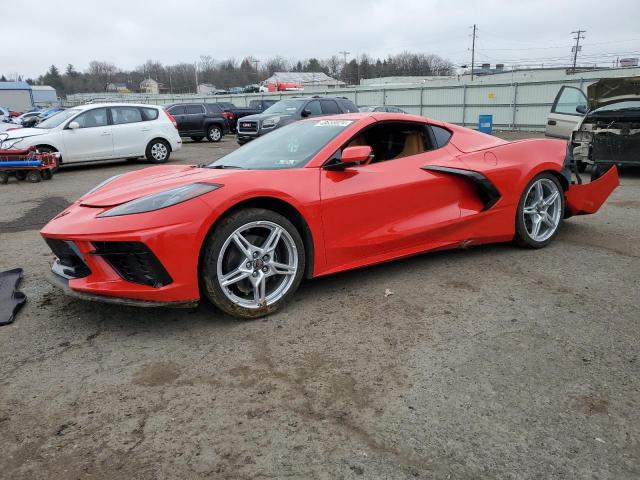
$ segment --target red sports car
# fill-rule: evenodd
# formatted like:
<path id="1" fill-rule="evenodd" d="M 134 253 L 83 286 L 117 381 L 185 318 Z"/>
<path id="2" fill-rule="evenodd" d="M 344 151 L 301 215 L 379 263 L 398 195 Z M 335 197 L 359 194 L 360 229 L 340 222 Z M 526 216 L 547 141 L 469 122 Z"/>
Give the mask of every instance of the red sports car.
<path id="1" fill-rule="evenodd" d="M 138 305 L 192 305 L 204 296 L 230 315 L 249 318 L 274 312 L 294 294 L 303 277 L 310 278 L 429 251 L 513 240 L 522 246 L 537 248 L 547 245 L 555 236 L 564 217 L 596 212 L 619 182 L 615 166 L 587 185 L 572 176 L 572 160 L 565 141 L 542 139 L 509 142 L 465 128 L 406 114 L 364 113 L 307 119 L 282 128 L 242 147 L 207 166 L 183 165 L 157 166 L 113 177 L 94 188 L 47 224 L 41 233 L 57 257 L 52 269 L 57 283 L 71 294 L 90 299 Z"/>

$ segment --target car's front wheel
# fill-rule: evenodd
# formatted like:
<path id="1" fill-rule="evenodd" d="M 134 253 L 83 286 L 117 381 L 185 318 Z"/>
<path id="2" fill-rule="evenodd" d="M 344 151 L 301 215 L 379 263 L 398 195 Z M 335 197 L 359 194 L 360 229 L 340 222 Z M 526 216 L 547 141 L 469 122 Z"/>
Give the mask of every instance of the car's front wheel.
<path id="1" fill-rule="evenodd" d="M 239 211 L 225 218 L 209 235 L 204 247 L 201 268 L 201 277 L 203 290 L 209 300 L 226 313 L 241 318 L 255 318 L 267 315 L 275 311 L 288 301 L 297 289 L 302 279 L 306 261 L 304 245 L 298 230 L 288 219 L 273 211 L 254 208 Z"/>
<path id="2" fill-rule="evenodd" d="M 147 159 L 150 163 L 155 163 L 157 164 L 166 162 L 169 159 L 171 151 L 169 144 L 165 140 L 159 139 L 155 139 L 150 142 L 147 147 L 145 155 Z"/>
<path id="3" fill-rule="evenodd" d="M 211 142 L 220 142 L 222 138 L 222 131 L 220 127 L 216 125 L 211 125 L 213 126 L 210 126 L 207 132 L 207 139 Z"/>
<path id="4" fill-rule="evenodd" d="M 516 233 L 514 240 L 519 245 L 532 248 L 542 248 L 551 242 L 557 233 L 564 215 L 564 191 L 557 178 L 551 173 L 543 172 L 532 179 L 524 190 L 518 206 L 516 218 Z"/>

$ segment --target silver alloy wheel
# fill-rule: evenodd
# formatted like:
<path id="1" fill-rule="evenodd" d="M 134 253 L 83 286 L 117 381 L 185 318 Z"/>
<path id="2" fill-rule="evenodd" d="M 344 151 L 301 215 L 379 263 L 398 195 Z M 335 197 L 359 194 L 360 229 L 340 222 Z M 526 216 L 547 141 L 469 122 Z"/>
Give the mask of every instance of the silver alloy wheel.
<path id="1" fill-rule="evenodd" d="M 526 194 L 523 211 L 523 218 L 526 231 L 528 236 L 533 240 L 537 242 L 542 242 L 550 238 L 557 229 L 561 219 L 562 209 L 562 195 L 556 183 L 547 178 L 542 178 L 533 183 Z"/>
<path id="2" fill-rule="evenodd" d="M 210 136 L 214 142 L 220 140 L 221 136 L 221 131 L 220 129 L 216 127 L 212 127 L 210 130 Z"/>
<path id="3" fill-rule="evenodd" d="M 160 161 L 164 160 L 167 156 L 168 150 L 165 144 L 160 142 L 156 142 L 151 148 L 151 154 L 155 160 Z"/>
<path id="4" fill-rule="evenodd" d="M 298 266 L 298 253 L 293 237 L 281 226 L 271 221 L 254 221 L 239 227 L 227 238 L 220 251 L 217 261 L 217 280 L 225 296 L 235 304 L 241 307 L 252 309 L 268 306 L 278 301 L 287 293 L 294 282 Z"/>

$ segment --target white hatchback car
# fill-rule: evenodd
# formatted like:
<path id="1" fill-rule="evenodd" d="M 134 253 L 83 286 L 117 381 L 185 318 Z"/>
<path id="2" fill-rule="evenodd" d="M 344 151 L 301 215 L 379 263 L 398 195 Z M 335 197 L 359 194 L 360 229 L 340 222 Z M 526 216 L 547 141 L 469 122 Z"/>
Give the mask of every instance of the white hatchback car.
<path id="1" fill-rule="evenodd" d="M 124 158 L 136 158 L 145 156 L 150 163 L 164 163 L 169 159 L 171 152 L 180 149 L 182 145 L 175 120 L 162 107 L 149 105 L 125 104 L 91 104 L 66 109 L 50 117 L 33 128 L 20 128 L 4 133 L 0 149 L 14 148 L 21 149 L 35 146 L 41 151 L 59 152 L 61 163 L 65 164 Z"/>

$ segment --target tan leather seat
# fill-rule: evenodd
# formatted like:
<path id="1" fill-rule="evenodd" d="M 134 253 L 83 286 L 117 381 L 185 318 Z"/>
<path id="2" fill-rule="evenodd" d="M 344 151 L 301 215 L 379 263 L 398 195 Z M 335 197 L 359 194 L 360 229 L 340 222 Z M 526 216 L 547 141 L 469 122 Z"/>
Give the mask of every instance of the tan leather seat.
<path id="1" fill-rule="evenodd" d="M 423 135 L 417 131 L 413 131 L 415 132 L 410 132 L 406 135 L 404 147 L 401 153 L 394 158 L 400 158 L 419 154 L 425 152 L 426 149 Z"/>

